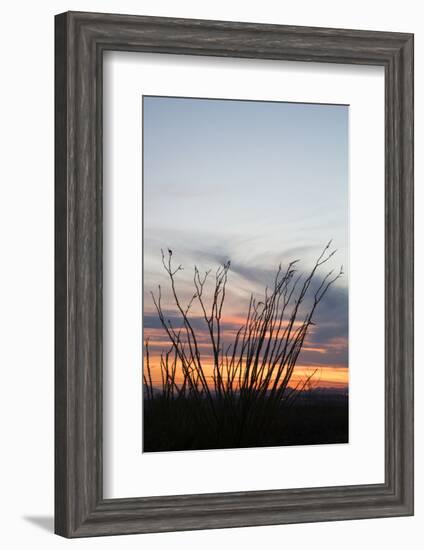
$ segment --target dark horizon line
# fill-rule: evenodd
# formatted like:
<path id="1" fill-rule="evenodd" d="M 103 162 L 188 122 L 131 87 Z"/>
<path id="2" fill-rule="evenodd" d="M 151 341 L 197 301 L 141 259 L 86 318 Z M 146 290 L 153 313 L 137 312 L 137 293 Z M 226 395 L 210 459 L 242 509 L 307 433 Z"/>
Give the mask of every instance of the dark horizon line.
<path id="1" fill-rule="evenodd" d="M 299 393 L 312 393 L 316 392 L 335 393 L 342 393 L 349 394 L 349 383 L 346 383 L 346 385 L 342 385 L 340 382 L 340 387 L 336 386 L 335 387 L 329 386 L 325 386 L 317 387 L 310 389 L 302 389 L 294 390 L 294 388 L 289 388 L 290 391 L 295 391 Z M 160 392 L 162 391 L 162 387 L 159 385 L 152 384 L 153 390 Z M 234 392 L 235 394 L 240 393 L 240 389 L 235 389 Z M 211 393 L 216 393 L 214 389 L 210 389 Z M 259 389 L 254 391 L 260 391 Z M 270 390 L 267 390 L 267 394 Z M 143 386 L 145 385 L 143 381 Z"/>

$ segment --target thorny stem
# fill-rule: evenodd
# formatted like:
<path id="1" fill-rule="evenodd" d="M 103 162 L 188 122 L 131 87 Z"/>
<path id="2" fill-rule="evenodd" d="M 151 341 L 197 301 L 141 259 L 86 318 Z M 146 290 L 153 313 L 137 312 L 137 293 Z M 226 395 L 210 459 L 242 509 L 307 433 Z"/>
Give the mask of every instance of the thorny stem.
<path id="1" fill-rule="evenodd" d="M 222 315 L 230 266 L 229 260 L 218 268 L 215 274 L 212 302 L 208 308 L 205 297 L 205 288 L 210 276 L 210 269 L 202 275 L 195 265 L 193 281 L 195 291 L 187 305 L 183 307 L 176 287 L 176 276 L 184 268 L 180 265 L 174 269 L 172 262 L 172 251 L 168 249 L 168 256 L 161 250 L 163 266 L 169 278 L 173 301 L 179 314 L 182 326 L 177 330 L 170 321 L 166 319 L 162 305 L 162 294 L 160 285 L 156 296 L 153 292 L 152 297 L 160 322 L 170 341 L 170 349 L 160 357 L 161 388 L 153 388 L 148 339 L 145 343 L 145 372 L 143 376 L 146 400 L 152 400 L 157 396 L 167 400 L 191 397 L 208 405 L 208 417 L 215 430 L 219 430 L 221 419 L 215 403 L 219 400 L 229 403 L 235 429 L 241 438 L 250 421 L 260 410 L 262 421 L 273 403 L 291 403 L 310 380 L 314 373 L 304 382 L 287 392 L 297 361 L 317 308 L 329 289 L 343 274 L 342 267 L 336 275 L 332 270 L 324 276 L 315 291 L 311 291 L 318 270 L 334 256 L 336 250 L 330 251 L 331 240 L 322 251 L 309 274 L 305 277 L 296 273 L 297 260 L 291 262 L 285 270 L 279 265 L 271 290 L 266 289 L 263 300 L 258 301 L 251 296 L 245 321 L 236 332 L 233 342 L 223 346 Z M 202 358 L 199 336 L 190 317 L 191 308 L 195 302 L 199 305 L 202 317 L 206 324 L 213 356 L 212 384 L 208 382 Z M 307 297 L 310 305 L 305 307 Z"/>

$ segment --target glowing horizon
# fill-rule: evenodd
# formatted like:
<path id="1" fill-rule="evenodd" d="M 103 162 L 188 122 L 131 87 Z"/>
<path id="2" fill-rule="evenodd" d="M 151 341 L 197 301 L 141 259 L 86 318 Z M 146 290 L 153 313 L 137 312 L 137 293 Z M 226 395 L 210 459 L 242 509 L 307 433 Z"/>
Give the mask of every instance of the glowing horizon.
<path id="1" fill-rule="evenodd" d="M 307 352 L 318 354 L 322 357 L 322 361 L 305 363 L 299 362 L 296 365 L 288 386 L 292 388 L 306 380 L 313 374 L 309 384 L 314 388 L 347 389 L 349 381 L 349 370 L 347 366 L 343 364 L 329 366 L 325 364 L 325 357 L 328 352 L 325 346 L 318 347 L 310 346 L 307 339 L 302 349 L 303 354 Z M 145 341 L 148 341 L 149 349 L 150 366 L 153 385 L 160 388 L 162 380 L 160 370 L 160 366 L 161 354 L 170 350 L 170 342 L 163 329 L 147 329 L 145 332 Z M 202 366 L 208 379 L 212 381 L 214 366 L 214 362 L 211 345 L 210 341 L 201 341 L 203 336 L 205 340 L 209 337 L 207 334 L 199 335 L 198 347 L 202 355 L 201 360 Z M 179 384 L 183 381 L 183 376 L 181 370 L 177 370 L 176 382 Z M 338 346 L 345 347 L 347 343 L 339 341 Z"/>

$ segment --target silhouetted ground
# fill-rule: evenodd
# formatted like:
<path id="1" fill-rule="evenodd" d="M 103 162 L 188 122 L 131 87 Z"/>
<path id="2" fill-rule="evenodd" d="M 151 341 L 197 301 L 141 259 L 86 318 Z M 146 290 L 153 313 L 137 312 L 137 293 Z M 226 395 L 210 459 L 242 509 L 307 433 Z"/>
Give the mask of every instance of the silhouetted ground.
<path id="1" fill-rule="evenodd" d="M 266 399 L 251 406 L 247 402 L 242 407 L 219 400 L 214 401 L 214 415 L 205 401 L 193 399 L 175 400 L 166 400 L 159 397 L 144 403 L 144 452 L 171 451 L 274 446 L 348 443 L 348 397 L 346 393 L 328 390 L 316 390 L 303 393 L 291 406 L 274 404 L 270 407 Z"/>

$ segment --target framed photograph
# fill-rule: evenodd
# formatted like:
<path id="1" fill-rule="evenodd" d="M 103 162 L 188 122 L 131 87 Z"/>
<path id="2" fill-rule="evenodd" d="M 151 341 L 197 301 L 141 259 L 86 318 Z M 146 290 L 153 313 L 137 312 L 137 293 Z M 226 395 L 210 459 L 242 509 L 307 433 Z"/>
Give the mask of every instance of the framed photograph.
<path id="1" fill-rule="evenodd" d="M 64 537 L 78 537 L 413 515 L 413 34 L 70 12 L 56 16 L 55 73 L 55 283 L 55 531 Z"/>

